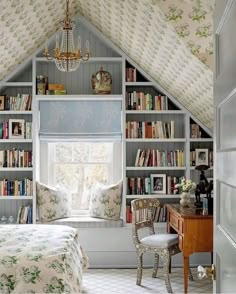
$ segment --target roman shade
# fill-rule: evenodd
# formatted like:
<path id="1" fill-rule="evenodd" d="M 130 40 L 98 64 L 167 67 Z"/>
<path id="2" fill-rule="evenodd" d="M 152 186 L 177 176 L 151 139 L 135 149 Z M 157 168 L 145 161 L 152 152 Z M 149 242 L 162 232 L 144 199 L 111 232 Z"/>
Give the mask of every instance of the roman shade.
<path id="1" fill-rule="evenodd" d="M 51 140 L 55 141 L 60 140 L 71 140 L 75 139 L 88 140 L 92 139 L 94 140 L 99 139 L 111 141 L 117 140 L 121 140 L 121 118 L 122 102 L 119 100 L 110 101 L 96 100 L 87 101 L 81 100 L 64 100 L 60 101 L 39 101 L 40 116 L 39 135 L 41 140 Z"/>

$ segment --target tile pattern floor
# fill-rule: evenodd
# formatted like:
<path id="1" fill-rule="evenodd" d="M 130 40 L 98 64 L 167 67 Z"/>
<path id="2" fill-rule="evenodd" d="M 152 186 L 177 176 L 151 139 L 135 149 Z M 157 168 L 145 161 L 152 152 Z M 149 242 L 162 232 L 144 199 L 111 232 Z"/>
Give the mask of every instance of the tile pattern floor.
<path id="1" fill-rule="evenodd" d="M 144 269 L 143 272 L 142 286 L 136 286 L 136 269 L 89 269 L 84 273 L 83 292 L 85 294 L 140 294 L 167 293 L 164 280 L 163 279 L 162 270 L 160 268 L 156 279 L 152 279 L 152 269 Z M 211 280 L 198 280 L 196 274 L 197 273 L 195 268 L 193 268 L 192 273 L 195 281 L 189 281 L 188 293 L 212 293 L 213 289 L 212 282 Z M 183 268 L 172 268 L 171 278 L 171 282 L 172 288 L 174 293 L 183 293 Z"/>

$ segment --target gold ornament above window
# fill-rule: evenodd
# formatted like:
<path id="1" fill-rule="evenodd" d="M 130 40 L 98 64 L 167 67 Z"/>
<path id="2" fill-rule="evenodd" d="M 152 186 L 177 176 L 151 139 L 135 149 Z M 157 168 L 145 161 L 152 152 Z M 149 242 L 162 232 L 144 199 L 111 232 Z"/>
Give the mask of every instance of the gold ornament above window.
<path id="1" fill-rule="evenodd" d="M 104 71 L 102 67 L 101 66 L 100 70 L 92 75 L 92 80 L 91 78 L 93 93 L 96 94 L 111 94 L 112 88 L 112 78 L 111 74 L 107 71 Z"/>

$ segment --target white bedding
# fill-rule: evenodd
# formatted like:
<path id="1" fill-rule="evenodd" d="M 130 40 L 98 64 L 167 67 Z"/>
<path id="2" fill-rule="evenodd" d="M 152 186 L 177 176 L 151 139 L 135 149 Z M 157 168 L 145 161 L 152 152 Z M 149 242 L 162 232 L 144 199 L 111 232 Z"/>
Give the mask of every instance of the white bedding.
<path id="1" fill-rule="evenodd" d="M 68 226 L 50 225 L 2 225 L 0 228 L 0 293 L 80 293 L 82 285 L 82 273 L 83 269 L 87 264 L 87 258 L 79 244 L 77 230 Z"/>

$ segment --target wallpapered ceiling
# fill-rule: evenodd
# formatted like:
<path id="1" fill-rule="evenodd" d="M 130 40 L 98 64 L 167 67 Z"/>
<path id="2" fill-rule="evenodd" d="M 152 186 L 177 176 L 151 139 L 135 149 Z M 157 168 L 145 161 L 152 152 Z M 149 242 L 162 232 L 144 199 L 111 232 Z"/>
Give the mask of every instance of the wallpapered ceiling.
<path id="1" fill-rule="evenodd" d="M 211 64 L 210 57 L 212 50 L 212 13 L 214 0 L 82 0 L 70 0 L 70 10 L 73 14 L 80 13 L 107 37 L 119 47 L 170 93 L 176 98 L 194 115 L 208 127 L 212 129 L 213 121 L 213 75 L 211 70 L 191 53 L 195 54 L 207 64 Z M 64 19 L 65 9 L 65 0 L 7 0 L 0 0 L 0 54 L 1 58 L 0 67 L 0 80 L 4 77 L 36 49 L 53 33 L 59 28 L 59 21 Z"/>

